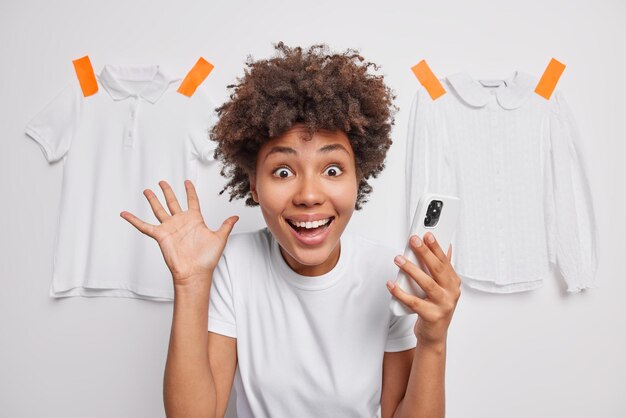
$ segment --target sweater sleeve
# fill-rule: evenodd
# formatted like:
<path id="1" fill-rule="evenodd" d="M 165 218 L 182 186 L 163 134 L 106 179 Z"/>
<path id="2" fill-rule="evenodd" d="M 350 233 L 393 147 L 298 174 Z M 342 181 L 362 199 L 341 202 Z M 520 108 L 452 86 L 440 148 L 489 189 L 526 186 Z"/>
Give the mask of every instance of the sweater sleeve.
<path id="1" fill-rule="evenodd" d="M 405 158 L 406 196 L 406 231 L 410 228 L 419 199 L 426 192 L 449 194 L 455 194 L 454 175 L 451 152 L 447 144 L 445 123 L 441 118 L 440 109 L 421 86 L 417 91 L 410 110 Z M 436 100 L 446 100 L 445 96 Z"/>
<path id="2" fill-rule="evenodd" d="M 597 266 L 597 230 L 591 191 L 588 182 L 586 165 L 583 156 L 581 139 L 576 122 L 569 107 L 561 93 L 556 90 L 554 98 L 555 102 L 550 118 L 549 138 L 551 167 L 546 176 L 547 181 L 548 229 L 550 256 L 552 262 L 557 265 L 560 272 L 566 283 L 568 292 L 578 292 L 587 288 L 596 288 L 595 277 Z"/>

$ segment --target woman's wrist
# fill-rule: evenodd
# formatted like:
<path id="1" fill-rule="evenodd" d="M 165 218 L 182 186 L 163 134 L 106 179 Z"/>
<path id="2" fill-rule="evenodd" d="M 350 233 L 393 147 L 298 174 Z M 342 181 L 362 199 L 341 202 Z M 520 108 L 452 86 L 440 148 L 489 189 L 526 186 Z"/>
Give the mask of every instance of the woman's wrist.
<path id="1" fill-rule="evenodd" d="M 418 342 L 417 345 L 421 350 L 422 351 L 426 350 L 425 351 L 437 353 L 441 353 L 446 351 L 447 343 L 445 340 L 444 341 L 423 343 Z"/>
<path id="2" fill-rule="evenodd" d="M 174 279 L 174 290 L 175 294 L 182 295 L 203 295 L 209 292 L 211 287 L 212 281 L 212 274 L 206 273 L 207 274 L 191 276 L 183 279 Z"/>
<path id="3" fill-rule="evenodd" d="M 417 345 L 424 348 L 428 349 L 432 349 L 435 351 L 439 351 L 445 349 L 447 342 L 447 331 L 444 335 L 436 337 L 436 338 L 431 336 L 427 337 L 416 332 L 417 341 Z"/>

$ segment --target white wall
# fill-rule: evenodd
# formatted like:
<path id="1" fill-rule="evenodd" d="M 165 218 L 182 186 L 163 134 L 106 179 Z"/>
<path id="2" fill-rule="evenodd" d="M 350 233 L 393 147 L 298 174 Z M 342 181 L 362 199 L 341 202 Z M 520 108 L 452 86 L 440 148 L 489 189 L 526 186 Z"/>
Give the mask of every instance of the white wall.
<path id="1" fill-rule="evenodd" d="M 163 417 L 162 382 L 172 315 L 172 304 L 119 298 L 74 298 L 55 300 L 48 297 L 54 237 L 62 182 L 62 164 L 48 165 L 36 143 L 24 135 L 23 126 L 74 75 L 71 60 L 89 53 L 97 72 L 107 63 L 128 64 L 161 63 L 183 73 L 202 55 L 217 66 L 205 84 L 217 104 L 229 97 L 226 86 L 242 75 L 247 53 L 259 59 L 273 53 L 272 43 L 283 40 L 289 44 L 329 43 L 335 49 L 358 47 L 366 58 L 380 64 L 400 108 L 385 173 L 373 183 L 375 192 L 363 211 L 355 213 L 350 229 L 392 245 L 404 236 L 400 222 L 404 201 L 403 155 L 409 106 L 417 84 L 409 68 L 424 57 L 439 76 L 466 70 L 480 79 L 507 76 L 517 69 L 539 75 L 553 56 L 568 65 L 559 85 L 577 116 L 582 130 L 600 230 L 600 289 L 572 295 L 565 294 L 562 279 L 555 277 L 534 293 L 495 296 L 465 289 L 449 332 L 447 375 L 447 417 L 471 418 L 564 417 L 573 418 L 626 417 L 624 382 L 626 375 L 626 309 L 622 300 L 626 290 L 621 253 L 626 224 L 623 214 L 626 141 L 617 124 L 624 123 L 626 96 L 624 2 L 604 0 L 595 2 L 534 0 L 493 2 L 481 0 L 451 2 L 421 1 L 312 1 L 296 6 L 296 2 L 142 1 L 4 1 L 0 3 L 0 202 L 0 273 L 4 291 L 0 292 L 0 415 L 4 417 L 124 418 Z M 242 216 L 234 232 L 256 229 L 264 224 L 259 211 L 215 195 L 224 183 L 215 167 L 204 167 L 198 186 L 208 226 L 215 227 L 230 213 Z M 231 401 L 230 418 L 235 416 Z"/>

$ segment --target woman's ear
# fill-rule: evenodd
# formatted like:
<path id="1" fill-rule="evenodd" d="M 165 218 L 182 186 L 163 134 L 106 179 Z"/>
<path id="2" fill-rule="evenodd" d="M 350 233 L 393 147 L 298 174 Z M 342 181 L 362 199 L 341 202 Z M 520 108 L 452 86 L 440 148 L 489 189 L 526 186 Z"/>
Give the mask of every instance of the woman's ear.
<path id="1" fill-rule="evenodd" d="M 253 200 L 258 204 L 259 203 L 258 196 L 256 189 L 256 180 L 255 175 L 251 174 L 249 174 L 250 191 L 252 195 Z"/>
<path id="2" fill-rule="evenodd" d="M 356 178 L 357 190 L 360 185 L 362 180 L 363 180 L 363 173 L 361 169 L 357 166 L 356 167 Z"/>

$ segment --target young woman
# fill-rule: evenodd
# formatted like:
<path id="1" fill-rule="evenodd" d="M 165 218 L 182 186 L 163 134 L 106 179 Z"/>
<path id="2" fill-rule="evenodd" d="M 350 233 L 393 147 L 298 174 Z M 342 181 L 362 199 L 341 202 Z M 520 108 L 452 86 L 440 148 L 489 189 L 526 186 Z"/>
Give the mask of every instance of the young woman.
<path id="1" fill-rule="evenodd" d="M 286 47 L 282 42 L 275 46 L 279 53 L 272 59 L 247 62 L 248 69 L 228 101 L 218 109 L 219 119 L 209 136 L 218 143 L 215 155 L 223 164 L 231 198 L 245 198 L 248 206 L 260 205 L 267 227 L 254 232 L 229 235 L 238 217 L 229 217 L 215 232 L 204 225 L 194 185 L 186 180 L 187 210 L 183 210 L 168 183 L 160 182 L 169 213 L 150 189 L 143 191 L 161 225 L 151 225 L 124 211 L 120 215 L 143 233 L 157 240 L 173 278 L 175 291 L 173 322 L 164 380 L 164 400 L 167 417 L 223 417 L 234 380 L 237 393 L 238 417 L 444 417 L 444 384 L 447 331 L 460 294 L 460 280 L 450 263 L 451 247 L 446 255 L 431 234 L 410 239 L 417 257 L 426 263 L 431 276 L 389 248 L 344 231 L 354 211 L 360 209 L 371 189 L 367 180 L 380 174 L 389 145 L 395 97 L 380 77 L 368 73 L 369 64 L 354 50 L 332 55 L 323 44 L 306 49 Z M 426 299 L 414 297 L 393 286 L 398 265 L 426 291 Z M 388 308 L 393 295 L 419 315 L 394 317 Z"/>

